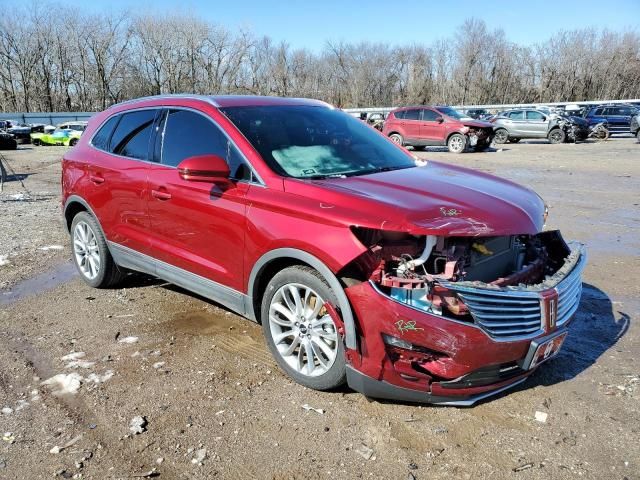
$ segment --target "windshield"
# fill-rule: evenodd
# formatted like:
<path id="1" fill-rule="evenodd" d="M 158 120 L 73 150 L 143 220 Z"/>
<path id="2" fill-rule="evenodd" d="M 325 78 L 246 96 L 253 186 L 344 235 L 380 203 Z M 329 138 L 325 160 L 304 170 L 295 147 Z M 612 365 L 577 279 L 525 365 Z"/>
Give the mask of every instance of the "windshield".
<path id="1" fill-rule="evenodd" d="M 252 106 L 223 108 L 223 112 L 243 134 L 271 168 L 280 175 L 298 178 L 317 178 L 351 176 L 412 167 L 417 164 L 410 154 L 404 152 L 363 122 L 339 110 L 316 106 Z"/>
<path id="2" fill-rule="evenodd" d="M 461 119 L 465 119 L 469 118 L 469 117 L 454 109 L 450 107 L 436 107 L 436 110 L 442 114 L 452 118 L 460 120 Z"/>

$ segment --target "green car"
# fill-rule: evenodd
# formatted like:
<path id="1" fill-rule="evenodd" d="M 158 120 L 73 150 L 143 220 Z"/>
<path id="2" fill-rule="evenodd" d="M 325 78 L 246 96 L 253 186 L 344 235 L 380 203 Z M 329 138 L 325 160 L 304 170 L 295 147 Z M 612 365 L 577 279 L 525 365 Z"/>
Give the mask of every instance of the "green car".
<path id="1" fill-rule="evenodd" d="M 78 141 L 83 131 L 74 130 L 67 128 L 57 128 L 51 133 L 32 133 L 30 134 L 32 145 L 74 146 Z"/>

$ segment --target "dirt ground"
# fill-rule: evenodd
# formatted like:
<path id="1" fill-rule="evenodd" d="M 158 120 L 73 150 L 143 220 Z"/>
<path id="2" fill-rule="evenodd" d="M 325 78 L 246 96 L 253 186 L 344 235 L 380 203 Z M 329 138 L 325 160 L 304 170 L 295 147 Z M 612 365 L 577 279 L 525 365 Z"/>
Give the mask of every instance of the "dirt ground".
<path id="1" fill-rule="evenodd" d="M 454 163 L 500 175 L 534 188 L 550 204 L 549 228 L 561 228 L 565 238 L 584 241 L 589 253 L 582 303 L 561 354 L 518 388 L 471 408 L 433 407 L 373 401 L 349 390 L 321 393 L 303 388 L 286 378 L 272 360 L 263 341 L 260 327 L 204 300 L 162 282 L 134 276 L 122 290 L 93 290 L 80 281 L 70 264 L 69 242 L 60 222 L 59 191 L 60 158 L 65 147 L 21 148 L 14 152 L 3 152 L 15 174 L 0 195 L 0 409 L 0 479 L 69 478 L 112 479 L 157 475 L 161 478 L 298 479 L 339 479 L 372 478 L 397 479 L 491 478 L 496 479 L 640 479 L 640 146 L 633 138 L 616 138 L 604 143 L 550 145 L 543 141 L 505 145 L 501 150 L 453 155 L 435 148 L 418 156 Z M 55 396 L 56 386 L 41 383 L 59 374 L 68 374 L 66 388 L 77 393 Z M 128 427 L 135 416 L 144 416 L 147 422 L 145 432 L 135 435 Z M 303 404 L 323 411 L 304 410 Z"/>

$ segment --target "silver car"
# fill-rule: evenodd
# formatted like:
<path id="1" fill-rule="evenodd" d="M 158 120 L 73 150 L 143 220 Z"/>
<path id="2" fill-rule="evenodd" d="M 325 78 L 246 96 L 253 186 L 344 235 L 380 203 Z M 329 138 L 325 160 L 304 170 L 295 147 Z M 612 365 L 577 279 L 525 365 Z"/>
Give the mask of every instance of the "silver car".
<path id="1" fill-rule="evenodd" d="M 560 137 L 560 135 L 554 136 L 554 130 L 549 130 L 550 123 L 553 119 L 552 115 L 543 111 L 534 109 L 522 108 L 503 111 L 496 117 L 492 121 L 495 133 L 494 139 L 494 143 L 499 144 L 505 143 L 509 141 L 514 143 L 522 139 L 548 138 L 551 143 L 560 143 L 564 140 L 564 136 Z"/>

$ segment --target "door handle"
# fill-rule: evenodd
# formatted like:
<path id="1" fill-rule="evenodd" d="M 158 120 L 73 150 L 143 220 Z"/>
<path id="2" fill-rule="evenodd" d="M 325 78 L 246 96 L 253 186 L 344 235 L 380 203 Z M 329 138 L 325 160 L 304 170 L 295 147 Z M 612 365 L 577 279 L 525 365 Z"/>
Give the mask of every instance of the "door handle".
<path id="1" fill-rule="evenodd" d="M 159 200 L 165 201 L 171 199 L 172 195 L 168 192 L 159 190 L 152 189 L 151 193 L 153 197 Z"/>
<path id="2" fill-rule="evenodd" d="M 90 175 L 89 177 L 91 182 L 92 182 L 97 185 L 101 184 L 105 182 L 105 180 L 102 176 L 98 175 Z"/>

